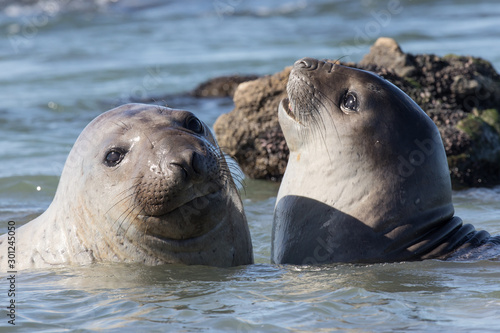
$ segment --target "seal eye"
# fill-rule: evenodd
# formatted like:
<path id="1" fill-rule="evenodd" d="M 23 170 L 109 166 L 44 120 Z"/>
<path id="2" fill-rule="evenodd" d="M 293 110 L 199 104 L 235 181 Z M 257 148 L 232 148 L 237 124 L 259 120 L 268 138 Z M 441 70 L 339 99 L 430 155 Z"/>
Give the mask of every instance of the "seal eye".
<path id="1" fill-rule="evenodd" d="M 104 162 L 106 166 L 111 167 L 113 167 L 117 165 L 122 161 L 125 154 L 124 150 L 114 148 L 107 152 Z"/>
<path id="2" fill-rule="evenodd" d="M 344 112 L 348 112 L 357 111 L 358 109 L 358 103 L 357 96 L 355 93 L 351 92 L 347 92 L 344 96 L 342 101 L 341 104 L 342 109 Z"/>
<path id="3" fill-rule="evenodd" d="M 203 134 L 204 132 L 204 128 L 202 122 L 197 118 L 193 116 L 190 116 L 186 121 L 186 125 L 185 125 L 187 129 L 198 134 Z"/>

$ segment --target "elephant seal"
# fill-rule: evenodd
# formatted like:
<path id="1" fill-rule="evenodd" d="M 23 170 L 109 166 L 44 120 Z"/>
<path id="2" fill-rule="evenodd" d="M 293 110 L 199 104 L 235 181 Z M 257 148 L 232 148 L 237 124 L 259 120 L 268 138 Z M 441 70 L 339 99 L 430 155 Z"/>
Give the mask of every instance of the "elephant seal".
<path id="1" fill-rule="evenodd" d="M 69 264 L 88 264 L 96 262 L 139 262 L 149 265 L 173 263 L 220 266 L 220 267 L 253 264 L 252 243 L 242 203 L 225 159 L 210 129 L 190 112 L 143 104 L 127 104 L 101 114 L 83 130 L 72 149 L 65 164 L 53 202 L 42 215 L 18 229 L 15 236 L 16 269 L 44 267 Z M 7 236 L 0 237 L 0 261 L 3 271 L 7 266 Z"/>
<path id="2" fill-rule="evenodd" d="M 373 73 L 309 58 L 305 58 L 296 62 L 290 74 L 287 89 L 288 97 L 280 103 L 278 112 L 280 124 L 290 151 L 288 165 L 277 196 L 273 221 L 271 259 L 273 263 L 309 264 L 342 262 L 347 263 L 369 263 L 420 260 L 432 258 L 446 259 L 452 256 L 467 256 L 468 250 L 482 246 L 489 247 L 499 242 L 484 231 L 477 231 L 454 215 L 450 177 L 445 152 L 437 127 L 415 102 L 395 86 Z"/>

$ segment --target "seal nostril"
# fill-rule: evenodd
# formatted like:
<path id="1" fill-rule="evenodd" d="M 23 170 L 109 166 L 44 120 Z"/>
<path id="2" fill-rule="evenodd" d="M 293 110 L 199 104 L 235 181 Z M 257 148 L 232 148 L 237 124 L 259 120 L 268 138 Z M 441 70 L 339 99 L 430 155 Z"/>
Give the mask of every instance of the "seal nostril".
<path id="1" fill-rule="evenodd" d="M 182 177 L 182 179 L 187 180 L 190 178 L 190 173 L 191 173 L 187 165 L 183 163 L 171 162 L 173 163 L 169 163 L 170 169 L 170 170 L 175 171 L 173 170 L 178 170 L 178 171 L 177 175 Z"/>
<path id="2" fill-rule="evenodd" d="M 202 156 L 198 153 L 190 149 L 187 149 L 177 154 L 175 158 L 169 161 L 169 169 L 175 173 L 180 179 L 191 182 L 198 182 L 203 180 L 206 172 L 204 164 L 204 160 Z"/>
<path id="3" fill-rule="evenodd" d="M 304 58 L 295 62 L 294 67 L 307 68 L 311 67 L 310 62 L 309 64 L 308 58 Z"/>
<path id="4" fill-rule="evenodd" d="M 294 67 L 310 69 L 316 69 L 314 68 L 318 67 L 318 60 L 313 58 L 303 58 L 301 59 L 296 61 L 294 65 Z"/>
<path id="5" fill-rule="evenodd" d="M 193 154 L 192 161 L 192 168 L 194 172 L 195 173 L 199 175 L 203 174 L 204 170 L 204 168 L 203 157 L 198 154 L 199 153 L 194 152 Z"/>
<path id="6" fill-rule="evenodd" d="M 307 62 L 305 60 L 301 59 L 301 60 L 296 61 L 294 65 L 294 67 L 307 68 L 308 66 Z"/>
<path id="7" fill-rule="evenodd" d="M 318 64 L 318 60 L 311 58 L 306 58 L 308 57 L 304 58 L 303 58 L 295 62 L 294 67 L 308 69 L 314 69 L 316 68 Z"/>

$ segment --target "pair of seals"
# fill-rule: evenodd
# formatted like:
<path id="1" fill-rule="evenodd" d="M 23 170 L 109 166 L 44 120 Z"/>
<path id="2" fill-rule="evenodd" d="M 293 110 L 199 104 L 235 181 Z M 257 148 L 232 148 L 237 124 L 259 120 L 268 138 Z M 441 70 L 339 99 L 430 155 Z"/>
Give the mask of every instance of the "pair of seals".
<path id="1" fill-rule="evenodd" d="M 229 266 L 249 264 L 253 262 L 252 243 L 242 203 L 224 157 L 209 128 L 190 112 L 143 104 L 127 104 L 104 113 L 92 121 L 80 135 L 70 153 L 63 170 L 54 200 L 42 215 L 17 230 L 16 236 L 16 269 L 53 266 L 63 264 L 85 264 L 104 261 L 117 262 L 142 262 L 149 265 L 172 263 Z M 0 263 L 2 270 L 7 270 L 7 234 L 0 237 Z"/>
<path id="2" fill-rule="evenodd" d="M 484 231 L 478 231 L 455 216 L 451 198 L 451 186 L 445 152 L 436 126 L 410 98 L 390 83 L 371 73 L 308 58 L 295 63 L 287 88 L 289 97 L 279 104 L 279 120 L 290 150 L 289 162 L 278 194 L 273 222 L 271 260 L 275 263 L 309 264 L 339 262 L 388 262 L 450 257 L 468 253 L 500 242 Z M 90 123 L 77 140 L 66 162 L 54 200 L 46 212 L 16 232 L 16 269 L 67 264 L 85 264 L 102 261 L 141 262 L 150 265 L 172 263 L 231 266 L 253 263 L 252 245 L 242 203 L 222 153 L 208 128 L 190 112 L 142 104 L 128 104 L 106 112 Z M 7 271 L 7 234 L 0 237 L 0 268 Z"/>
<path id="3" fill-rule="evenodd" d="M 403 261 L 436 258 L 444 259 L 480 245 L 489 246 L 498 241 L 484 231 L 477 231 L 454 215 L 450 178 L 444 148 L 436 126 L 414 101 L 392 84 L 372 73 L 310 58 L 305 58 L 294 63 L 287 86 L 288 97 L 279 104 L 279 121 L 290 151 L 289 162 L 278 193 L 273 222 L 271 260 L 275 263 L 308 264 L 340 262 L 359 262 L 366 263 Z"/>

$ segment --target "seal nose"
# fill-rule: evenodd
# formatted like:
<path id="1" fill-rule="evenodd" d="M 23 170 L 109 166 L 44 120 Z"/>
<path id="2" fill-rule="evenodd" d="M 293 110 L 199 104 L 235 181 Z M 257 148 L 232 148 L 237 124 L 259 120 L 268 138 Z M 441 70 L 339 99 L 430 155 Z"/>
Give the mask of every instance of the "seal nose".
<path id="1" fill-rule="evenodd" d="M 203 176 L 205 173 L 205 169 L 202 157 L 196 152 L 190 149 L 186 149 L 176 153 L 168 162 L 168 167 L 172 172 L 177 173 L 179 177 L 186 181 L 199 182 L 203 180 Z"/>
<path id="2" fill-rule="evenodd" d="M 295 62 L 294 67 L 297 68 L 309 69 L 313 69 L 317 68 L 318 64 L 318 60 L 313 58 L 311 58 L 305 57 L 307 58 L 303 58 Z"/>

